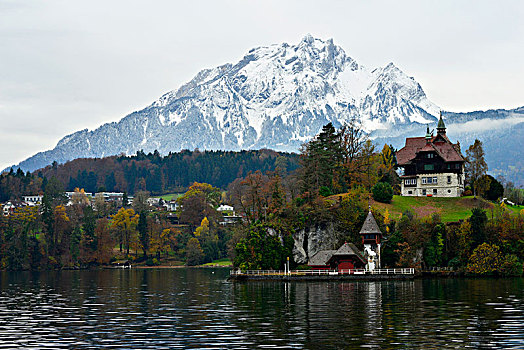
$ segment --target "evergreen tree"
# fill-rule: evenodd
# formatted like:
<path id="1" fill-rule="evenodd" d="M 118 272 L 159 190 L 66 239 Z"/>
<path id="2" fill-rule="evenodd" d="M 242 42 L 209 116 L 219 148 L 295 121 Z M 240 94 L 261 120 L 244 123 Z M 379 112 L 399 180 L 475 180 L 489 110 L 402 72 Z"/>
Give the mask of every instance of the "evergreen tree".
<path id="1" fill-rule="evenodd" d="M 124 207 L 124 208 L 128 206 L 129 206 L 129 202 L 128 195 L 126 191 L 123 192 L 122 203 L 122 207 Z"/>
<path id="2" fill-rule="evenodd" d="M 114 171 L 112 171 L 110 175 L 106 176 L 104 183 L 106 190 L 112 192 L 115 190 L 116 182 Z"/>
<path id="3" fill-rule="evenodd" d="M 94 211 L 91 206 L 85 206 L 83 210 L 83 243 L 83 249 L 86 254 L 86 260 L 91 261 L 95 261 L 95 253 L 97 249 L 98 243 L 97 237 L 95 233 L 96 225 L 96 215 Z"/>
<path id="4" fill-rule="evenodd" d="M 340 135 L 335 129 L 333 125 L 330 123 L 323 127 L 322 131 L 312 140 L 303 147 L 301 154 L 301 164 L 303 168 L 303 192 L 318 193 L 322 187 L 327 187 L 331 193 L 339 193 L 341 189 L 340 186 L 340 168 L 343 157 L 341 140 Z"/>

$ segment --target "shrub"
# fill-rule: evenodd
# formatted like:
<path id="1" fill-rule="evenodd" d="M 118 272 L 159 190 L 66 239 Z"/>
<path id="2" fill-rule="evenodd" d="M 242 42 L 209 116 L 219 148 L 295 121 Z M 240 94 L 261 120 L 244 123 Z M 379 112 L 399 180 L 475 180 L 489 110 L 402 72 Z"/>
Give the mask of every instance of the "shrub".
<path id="1" fill-rule="evenodd" d="M 332 195 L 332 192 L 330 188 L 326 186 L 322 186 L 319 190 L 319 194 L 324 197 L 328 197 L 328 196 Z"/>
<path id="2" fill-rule="evenodd" d="M 508 254 L 502 260 L 498 270 L 501 275 L 508 276 L 521 276 L 523 272 L 523 265 L 518 259 L 516 255 Z"/>
<path id="3" fill-rule="evenodd" d="M 372 191 L 373 199 L 379 202 L 388 203 L 390 203 L 393 197 L 393 190 L 390 184 L 384 182 L 380 182 L 373 186 Z"/>
<path id="4" fill-rule="evenodd" d="M 454 270 L 459 269 L 462 265 L 459 257 L 455 257 L 448 261 L 448 267 L 450 267 L 454 269 Z"/>
<path id="5" fill-rule="evenodd" d="M 469 262 L 466 269 L 468 273 L 484 275 L 492 274 L 498 271 L 501 266 L 502 258 L 500 252 L 499 247 L 495 245 L 491 245 L 487 243 L 483 243 L 476 248 L 473 252 L 469 259 Z"/>
<path id="6" fill-rule="evenodd" d="M 494 201 L 503 196 L 504 192 L 504 188 L 502 184 L 490 175 L 485 175 L 483 176 L 489 179 L 489 187 L 485 193 L 483 195 L 484 198 L 490 200 Z"/>
<path id="7" fill-rule="evenodd" d="M 299 197 L 295 199 L 295 205 L 298 207 L 302 206 L 305 202 L 306 201 L 302 198 Z"/>

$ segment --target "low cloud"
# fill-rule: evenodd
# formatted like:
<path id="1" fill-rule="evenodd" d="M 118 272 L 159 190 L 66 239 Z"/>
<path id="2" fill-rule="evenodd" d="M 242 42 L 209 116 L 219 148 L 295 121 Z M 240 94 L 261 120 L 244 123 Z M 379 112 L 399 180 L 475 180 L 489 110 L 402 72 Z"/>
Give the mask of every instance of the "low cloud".
<path id="1" fill-rule="evenodd" d="M 524 123 L 524 116 L 512 116 L 512 117 L 501 119 L 491 119 L 491 118 L 476 120 L 469 121 L 464 123 L 456 124 L 452 124 L 448 125 L 448 129 L 452 129 L 454 133 L 472 133 L 483 132 L 498 129 L 508 128 L 520 123 Z"/>

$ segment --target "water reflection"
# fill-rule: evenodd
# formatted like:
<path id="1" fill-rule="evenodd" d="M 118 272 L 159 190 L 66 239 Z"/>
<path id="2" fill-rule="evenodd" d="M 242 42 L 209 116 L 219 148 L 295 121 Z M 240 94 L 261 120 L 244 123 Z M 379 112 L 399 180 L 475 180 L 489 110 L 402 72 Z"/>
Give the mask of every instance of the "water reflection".
<path id="1" fill-rule="evenodd" d="M 524 348 L 524 324 L 523 279 L 451 279 L 406 281 L 285 283 L 273 282 L 231 283 L 225 281 L 228 271 L 221 269 L 153 269 L 149 270 L 118 270 L 23 273 L 0 272 L 0 348 L 30 347 L 37 348 L 256 348 L 421 348 Z"/>

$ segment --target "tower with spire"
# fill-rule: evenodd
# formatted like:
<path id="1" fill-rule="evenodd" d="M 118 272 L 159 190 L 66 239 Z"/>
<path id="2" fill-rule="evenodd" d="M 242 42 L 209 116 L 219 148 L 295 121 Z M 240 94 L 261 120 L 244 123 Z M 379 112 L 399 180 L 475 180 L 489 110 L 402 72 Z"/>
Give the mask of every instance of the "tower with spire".
<path id="1" fill-rule="evenodd" d="M 369 271 L 373 271 L 376 268 L 381 268 L 381 260 L 380 256 L 381 246 L 382 234 L 374 217 L 371 210 L 371 206 L 369 206 L 369 210 L 368 214 L 360 231 L 360 233 L 364 247 L 364 253 L 367 259 L 366 269 Z"/>
<path id="2" fill-rule="evenodd" d="M 446 135 L 446 127 L 442 117 L 442 111 L 440 111 L 440 116 L 439 121 L 437 127 L 437 134 L 440 135 Z"/>

